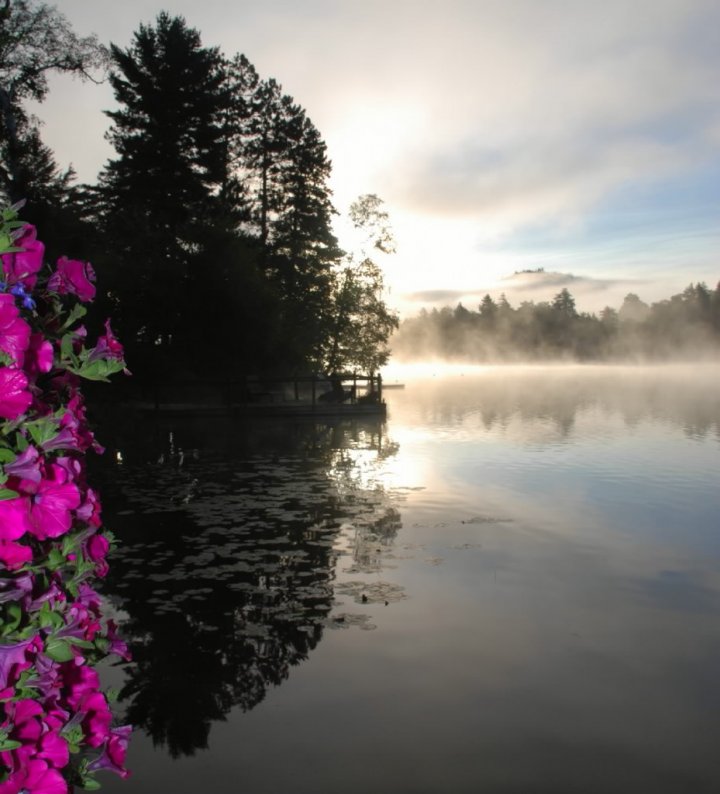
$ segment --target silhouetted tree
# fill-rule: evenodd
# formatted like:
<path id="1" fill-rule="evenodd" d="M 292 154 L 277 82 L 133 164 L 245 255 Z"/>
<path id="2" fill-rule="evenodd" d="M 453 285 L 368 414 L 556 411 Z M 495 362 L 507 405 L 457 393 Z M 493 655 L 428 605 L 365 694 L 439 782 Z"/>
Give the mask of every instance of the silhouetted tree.
<path id="1" fill-rule="evenodd" d="M 383 271 L 370 256 L 371 252 L 391 253 L 395 251 L 395 243 L 387 213 L 382 207 L 383 201 L 373 194 L 368 194 L 360 197 L 351 205 L 349 215 L 356 230 L 360 231 L 361 239 L 358 251 L 347 256 L 334 271 L 329 306 L 329 321 L 318 358 L 321 366 L 327 373 L 351 370 L 374 373 L 388 361 L 390 353 L 388 339 L 399 323 L 398 315 L 385 304 Z"/>
<path id="2" fill-rule="evenodd" d="M 108 280 L 126 342 L 143 359 L 152 352 L 162 353 L 163 359 L 190 355 L 208 329 L 197 327 L 213 319 L 207 310 L 215 297 L 202 287 L 208 282 L 207 268 L 214 265 L 205 255 L 209 234 L 233 227 L 235 207 L 227 205 L 222 189 L 227 183 L 228 152 L 224 124 L 229 102 L 222 57 L 216 48 L 203 48 L 199 32 L 188 27 L 184 19 L 160 13 L 154 25 L 141 25 L 128 49 L 111 46 L 112 69 L 110 79 L 120 109 L 108 112 L 113 124 L 108 137 L 119 156 L 107 164 L 100 176 L 101 219 L 114 250 L 113 278 Z"/>
<path id="3" fill-rule="evenodd" d="M 64 253 L 64 244 L 71 239 L 77 220 L 76 194 L 71 185 L 74 175 L 72 168 L 62 170 L 58 165 L 51 150 L 42 142 L 37 121 L 28 114 L 26 103 L 31 100 L 41 102 L 47 95 L 49 74 L 58 72 L 71 74 L 82 79 L 92 79 L 93 70 L 102 69 L 106 62 L 106 53 L 94 36 L 78 37 L 73 31 L 66 17 L 51 5 L 33 0 L 1 0 L 0 5 L 0 193 L 9 203 L 26 199 L 23 218 L 43 228 L 51 253 L 55 248 Z"/>

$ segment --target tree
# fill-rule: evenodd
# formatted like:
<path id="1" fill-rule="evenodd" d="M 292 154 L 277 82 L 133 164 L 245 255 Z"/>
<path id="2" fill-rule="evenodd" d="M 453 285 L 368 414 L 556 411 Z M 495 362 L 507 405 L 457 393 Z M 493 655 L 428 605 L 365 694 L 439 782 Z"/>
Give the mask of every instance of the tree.
<path id="1" fill-rule="evenodd" d="M 372 193 L 361 197 L 350 206 L 350 217 L 356 229 L 360 231 L 362 239 L 357 256 L 349 254 L 337 269 L 332 292 L 329 330 L 320 359 L 324 369 L 330 373 L 353 369 L 372 374 L 387 362 L 390 354 L 388 340 L 399 324 L 398 314 L 389 309 L 384 299 L 385 288 L 382 271 L 369 255 L 370 250 L 394 252 L 395 245 L 387 214 L 381 208 L 382 201 Z"/>
<path id="2" fill-rule="evenodd" d="M 149 352 L 171 353 L 181 346 L 183 356 L 201 353 L 203 335 L 198 330 L 197 302 L 207 295 L 203 287 L 207 280 L 206 266 L 214 266 L 205 255 L 211 233 L 222 233 L 236 222 L 234 207 L 227 205 L 228 144 L 225 123 L 230 101 L 225 79 L 224 62 L 217 48 L 204 48 L 198 31 L 189 28 L 183 18 L 160 13 L 154 26 L 141 25 L 128 49 L 111 46 L 112 70 L 109 78 L 120 108 L 107 113 L 114 122 L 108 136 L 119 156 L 107 164 L 100 177 L 99 191 L 103 224 L 117 257 L 111 291 L 118 304 L 127 343 Z M 207 312 L 201 312 L 207 321 L 212 322 Z"/>
<path id="3" fill-rule="evenodd" d="M 622 322 L 641 322 L 648 318 L 650 310 L 649 306 L 644 302 L 634 293 L 628 293 L 625 297 L 618 313 L 619 320 Z"/>
<path id="4" fill-rule="evenodd" d="M 94 36 L 78 37 L 72 30 L 66 17 L 48 4 L 31 0 L 4 0 L 0 5 L 0 111 L 2 115 L 2 135 L 0 139 L 0 191 L 12 202 L 29 197 L 30 218 L 36 205 L 57 200 L 56 192 L 66 190 L 72 171 L 60 174 L 49 150 L 41 142 L 36 121 L 29 117 L 22 104 L 28 100 L 42 101 L 47 95 L 49 74 L 53 72 L 69 73 L 82 79 L 93 79 L 92 70 L 103 68 L 106 63 L 106 52 Z"/>
<path id="5" fill-rule="evenodd" d="M 577 312 L 575 306 L 575 300 L 567 288 L 563 288 L 554 298 L 552 304 L 553 310 L 567 319 L 569 319 L 577 317 Z"/>

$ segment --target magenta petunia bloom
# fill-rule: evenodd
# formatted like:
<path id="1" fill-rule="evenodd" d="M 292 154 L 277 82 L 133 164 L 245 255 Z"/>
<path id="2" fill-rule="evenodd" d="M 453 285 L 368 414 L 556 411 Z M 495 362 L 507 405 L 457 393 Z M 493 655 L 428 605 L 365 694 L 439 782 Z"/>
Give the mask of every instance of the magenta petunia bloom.
<path id="1" fill-rule="evenodd" d="M 27 653 L 35 648 L 35 637 L 21 642 L 10 644 L 0 644 L 0 693 L 13 684 L 21 672 L 29 667 L 30 663 L 27 659 Z"/>
<path id="2" fill-rule="evenodd" d="M 0 540 L 13 541 L 20 539 L 27 532 L 32 531 L 32 524 L 30 520 L 30 503 L 29 498 L 24 496 L 4 500 L 0 500 Z"/>
<path id="3" fill-rule="evenodd" d="M 19 454 L 13 462 L 4 465 L 5 473 L 22 480 L 27 480 L 35 483 L 39 483 L 42 477 L 40 470 L 39 459 L 39 454 L 37 450 L 33 445 L 29 445 L 23 452 Z"/>
<path id="4" fill-rule="evenodd" d="M 35 375 L 49 372 L 53 364 L 53 348 L 51 343 L 44 338 L 42 334 L 37 333 L 30 336 L 28 345 L 25 353 L 23 367 L 31 375 Z"/>
<path id="5" fill-rule="evenodd" d="M 38 492 L 32 499 L 31 511 L 31 532 L 40 540 L 58 537 L 64 534 L 69 530 L 72 523 L 71 510 L 78 506 L 80 501 L 79 492 L 76 485 L 70 484 L 65 484 L 44 480 L 40 485 Z"/>
<path id="6" fill-rule="evenodd" d="M 59 768 L 66 766 L 69 762 L 69 748 L 66 740 L 54 732 L 48 732 L 43 734 L 38 745 L 37 757 L 46 760 L 52 767 Z"/>
<path id="7" fill-rule="evenodd" d="M 49 467 L 50 476 L 41 480 L 36 491 L 31 497 L 30 513 L 31 533 L 41 540 L 58 537 L 64 534 L 69 530 L 72 523 L 71 511 L 77 508 L 80 503 L 80 495 L 78 487 L 74 483 L 67 482 L 68 476 L 65 468 L 53 464 Z"/>
<path id="8" fill-rule="evenodd" d="M 31 548 L 25 545 L 11 541 L 0 541 L 0 566 L 4 565 L 8 570 L 13 571 L 32 561 L 33 557 Z"/>
<path id="9" fill-rule="evenodd" d="M 89 487 L 86 492 L 85 499 L 82 505 L 77 509 L 76 514 L 78 518 L 96 528 L 100 528 L 101 524 L 101 505 L 97 493 Z"/>
<path id="10" fill-rule="evenodd" d="M 60 257 L 57 262 L 57 268 L 48 281 L 48 289 L 61 295 L 68 294 L 75 295 L 83 302 L 93 301 L 96 293 L 96 289 L 93 283 L 95 279 L 95 273 L 90 263 L 86 263 L 79 260 L 72 260 L 65 257 Z"/>
<path id="11" fill-rule="evenodd" d="M 15 247 L 22 248 L 19 252 L 3 254 L 1 258 L 6 282 L 11 285 L 21 282 L 30 290 L 35 286 L 38 272 L 42 266 L 45 248 L 44 244 L 36 239 L 36 230 L 34 226 L 28 224 L 23 229 L 22 235 L 15 242 Z"/>
<path id="12" fill-rule="evenodd" d="M 101 685 L 98 672 L 88 665 L 78 665 L 73 662 L 69 662 L 62 665 L 62 673 L 63 687 L 66 692 L 67 705 L 74 710 L 78 709 L 84 698 L 97 691 Z"/>
<path id="13" fill-rule="evenodd" d="M 68 794 L 68 785 L 60 772 L 48 765 L 46 761 L 39 759 L 28 760 L 26 767 L 15 772 L 5 781 L 0 784 L 0 794 Z"/>
<path id="14" fill-rule="evenodd" d="M 127 661 L 131 661 L 132 656 L 126 643 L 120 639 L 117 633 L 117 624 L 111 619 L 107 621 L 107 638 L 110 642 L 109 651 L 110 654 L 114 654 Z"/>
<path id="15" fill-rule="evenodd" d="M 20 316 L 13 295 L 6 293 L 0 293 L 0 350 L 8 354 L 16 366 L 22 364 L 25 353 L 29 345 L 31 328 Z"/>
<path id="16" fill-rule="evenodd" d="M 93 361 L 98 359 L 102 359 L 122 361 L 124 356 L 124 348 L 112 331 L 109 318 L 105 322 L 105 327 L 106 333 L 98 338 L 96 346 L 89 355 L 88 360 Z"/>
<path id="17" fill-rule="evenodd" d="M 112 730 L 103 752 L 101 756 L 89 764 L 88 771 L 98 771 L 102 769 L 107 769 L 115 772 L 125 779 L 131 773 L 124 767 L 132 727 L 128 725 L 116 728 Z"/>
<path id="18" fill-rule="evenodd" d="M 100 692 L 94 692 L 85 696 L 80 704 L 79 709 L 84 715 L 82 726 L 87 745 L 91 747 L 100 747 L 108 740 L 110 733 L 110 727 L 112 716 L 105 696 Z"/>
<path id="19" fill-rule="evenodd" d="M 18 419 L 27 409 L 32 401 L 32 396 L 28 390 L 28 380 L 25 374 L 20 370 L 8 367 L 0 367 L 0 417 L 10 420 Z"/>

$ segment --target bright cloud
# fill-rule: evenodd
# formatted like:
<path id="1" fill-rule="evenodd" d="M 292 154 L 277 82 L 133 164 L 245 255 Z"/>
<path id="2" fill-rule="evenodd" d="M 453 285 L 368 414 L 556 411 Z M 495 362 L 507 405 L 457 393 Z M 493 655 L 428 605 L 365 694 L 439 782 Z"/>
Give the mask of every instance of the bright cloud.
<path id="1" fill-rule="evenodd" d="M 243 51 L 265 77 L 273 76 L 305 107 L 327 141 L 334 167 L 333 188 L 340 211 L 364 191 L 381 195 L 395 223 L 400 253 L 387 263 L 388 281 L 399 304 L 419 294 L 460 294 L 502 286 L 503 277 L 528 266 L 575 273 L 597 283 L 643 280 L 658 289 L 679 291 L 690 281 L 716 282 L 720 275 L 717 257 L 720 180 L 706 181 L 707 174 L 720 175 L 720 5 L 714 0 L 607 0 L 601 3 L 556 0 L 366 0 L 362 3 L 345 0 L 207 0 L 199 5 L 192 0 L 125 0 L 123 4 L 64 0 L 59 4 L 80 34 L 94 33 L 125 47 L 141 21 L 151 22 L 160 10 L 181 14 L 202 32 L 204 42 L 230 54 Z M 108 124 L 100 109 L 113 106 L 109 89 L 58 80 L 47 102 L 37 111 L 46 121 L 45 137 L 62 163 L 73 162 L 83 180 L 91 181 L 112 151 L 101 137 Z M 641 228 L 630 228 L 628 218 L 642 217 Z"/>

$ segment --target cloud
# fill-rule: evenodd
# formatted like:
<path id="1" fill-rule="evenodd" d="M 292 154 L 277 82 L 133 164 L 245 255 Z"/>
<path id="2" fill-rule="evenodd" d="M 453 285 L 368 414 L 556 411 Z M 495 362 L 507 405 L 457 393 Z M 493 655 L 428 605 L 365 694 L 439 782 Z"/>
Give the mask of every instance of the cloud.
<path id="1" fill-rule="evenodd" d="M 567 288 L 579 302 L 579 309 L 583 311 L 597 311 L 607 305 L 620 305 L 624 295 L 647 284 L 646 280 L 634 278 L 598 278 L 567 273 L 535 270 L 517 272 L 506 276 L 497 283 L 485 286 L 481 285 L 464 289 L 430 289 L 404 293 L 402 297 L 411 313 L 420 304 L 427 307 L 455 306 L 459 303 L 471 308 L 476 307 L 487 293 L 496 300 L 503 293 L 513 306 L 526 301 L 538 302 L 551 300 L 561 289 Z"/>
<path id="2" fill-rule="evenodd" d="M 625 287 L 637 286 L 646 282 L 640 279 L 621 279 L 599 278 L 587 276 L 578 276 L 570 273 L 552 272 L 541 270 L 530 270 L 528 271 L 519 271 L 507 276 L 502 280 L 508 289 L 530 291 L 535 292 L 555 288 L 579 289 L 584 292 L 591 291 L 601 291 L 615 288 L 620 286 Z"/>
<path id="3" fill-rule="evenodd" d="M 419 302 L 431 304 L 449 304 L 468 296 L 468 292 L 464 290 L 455 290 L 440 289 L 436 290 L 424 290 L 411 293 L 407 293 L 402 296 L 407 300 L 413 302 Z"/>
<path id="4" fill-rule="evenodd" d="M 228 55 L 243 51 L 264 77 L 275 77 L 307 112 L 326 140 L 333 165 L 332 185 L 339 210 L 364 191 L 380 194 L 397 224 L 399 247 L 393 293 L 399 296 L 410 283 L 418 301 L 458 300 L 483 279 L 495 290 L 499 276 L 516 268 L 548 265 L 554 270 L 656 274 L 659 268 L 680 284 L 648 286 L 648 290 L 678 291 L 691 280 L 713 279 L 717 236 L 717 179 L 706 190 L 707 213 L 697 213 L 699 175 L 720 174 L 720 5 L 714 0 L 605 0 L 601 4 L 568 0 L 365 0 L 361 4 L 334 0 L 234 0 L 126 0 L 121 4 L 63 0 L 62 8 L 79 34 L 95 33 L 126 47 L 141 21 L 151 22 L 160 10 L 184 15 L 208 46 L 217 45 Z M 43 133 L 62 165 L 73 162 L 82 180 L 92 182 L 106 159 L 114 154 L 102 136 L 109 122 L 100 109 L 114 106 L 109 88 L 69 81 L 55 82 L 47 102 L 35 111 L 48 122 Z M 613 281 L 547 283 L 548 290 L 564 286 L 611 299 Z M 539 296 L 540 286 L 521 294 Z M 657 237 L 672 231 L 673 242 Z"/>

